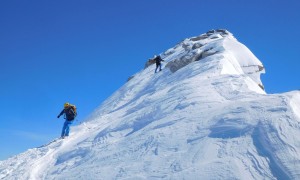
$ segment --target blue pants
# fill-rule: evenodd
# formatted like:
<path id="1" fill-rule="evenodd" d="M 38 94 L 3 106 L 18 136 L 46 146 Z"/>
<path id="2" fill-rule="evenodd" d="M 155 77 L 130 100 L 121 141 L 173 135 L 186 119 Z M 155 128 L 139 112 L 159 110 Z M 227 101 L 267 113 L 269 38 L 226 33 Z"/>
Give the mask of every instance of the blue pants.
<path id="1" fill-rule="evenodd" d="M 62 130 L 61 137 L 69 136 L 70 126 L 73 122 L 74 121 L 67 121 L 67 119 L 64 123 Z"/>

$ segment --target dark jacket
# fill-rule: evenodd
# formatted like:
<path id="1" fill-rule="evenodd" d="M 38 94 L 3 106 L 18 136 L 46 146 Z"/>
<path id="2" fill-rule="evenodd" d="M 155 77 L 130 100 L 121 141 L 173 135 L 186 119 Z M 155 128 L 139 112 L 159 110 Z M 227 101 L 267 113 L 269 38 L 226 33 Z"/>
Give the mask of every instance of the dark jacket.
<path id="1" fill-rule="evenodd" d="M 165 60 L 161 60 L 163 59 L 159 56 L 158 55 L 155 59 L 156 65 L 160 65 L 162 61 L 163 61 Z"/>
<path id="2" fill-rule="evenodd" d="M 72 107 L 67 107 L 69 108 L 64 108 L 58 116 L 58 119 L 61 115 L 65 114 L 65 119 L 69 121 L 75 120 L 74 119 L 76 115 L 77 114 L 73 111 Z"/>

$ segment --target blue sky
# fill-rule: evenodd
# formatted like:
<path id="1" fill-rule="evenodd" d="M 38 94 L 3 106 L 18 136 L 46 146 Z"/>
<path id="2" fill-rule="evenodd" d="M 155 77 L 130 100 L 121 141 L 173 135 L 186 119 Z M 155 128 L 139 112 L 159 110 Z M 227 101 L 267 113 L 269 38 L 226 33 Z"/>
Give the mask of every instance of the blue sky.
<path id="1" fill-rule="evenodd" d="M 125 83 L 128 77 L 142 69 L 147 59 L 172 47 L 185 38 L 199 35 L 209 30 L 220 28 L 228 29 L 237 39 L 248 47 L 262 62 L 265 66 L 267 73 L 261 77 L 267 93 L 280 93 L 299 89 L 300 80 L 299 61 L 300 3 L 296 0 L 275 1 L 271 0 L 254 0 L 250 1 L 236 0 L 219 1 L 185 0 L 112 0 L 108 1 L 98 0 L 25 0 L 1 0 L 0 5 L 0 131 L 0 160 L 5 159 L 10 156 L 41 145 L 59 136 L 63 122 L 63 118 L 59 119 L 55 118 L 62 109 L 65 101 L 77 105 L 79 114 L 75 124 L 83 120 L 110 95 Z"/>

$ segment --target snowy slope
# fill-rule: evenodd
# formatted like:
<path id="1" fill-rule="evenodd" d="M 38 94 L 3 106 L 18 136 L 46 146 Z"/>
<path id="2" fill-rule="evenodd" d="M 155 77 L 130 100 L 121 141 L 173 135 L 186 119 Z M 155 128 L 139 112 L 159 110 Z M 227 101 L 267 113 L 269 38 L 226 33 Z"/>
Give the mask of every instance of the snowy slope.
<path id="1" fill-rule="evenodd" d="M 253 55 L 249 49 L 235 39 L 232 34 L 225 30 L 213 30 L 199 36 L 186 39 L 172 48 L 161 54 L 165 62 L 163 71 L 154 74 L 155 65 L 149 64 L 109 98 L 82 124 L 72 128 L 70 138 L 63 140 L 58 140 L 42 147 L 32 149 L 4 161 L 0 161 L 0 179 L 300 179 L 300 92 L 296 91 L 283 94 L 266 94 L 260 79 L 260 74 L 265 72 L 262 63 Z"/>

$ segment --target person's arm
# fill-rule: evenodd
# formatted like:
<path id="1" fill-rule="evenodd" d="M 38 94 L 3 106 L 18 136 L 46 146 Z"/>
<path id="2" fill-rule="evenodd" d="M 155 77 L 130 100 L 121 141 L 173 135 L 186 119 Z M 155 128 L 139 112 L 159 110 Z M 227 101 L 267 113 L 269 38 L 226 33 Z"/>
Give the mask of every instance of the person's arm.
<path id="1" fill-rule="evenodd" d="M 64 108 L 59 115 L 56 117 L 58 118 L 62 115 L 64 114 Z"/>
<path id="2" fill-rule="evenodd" d="M 161 57 L 160 55 L 158 56 L 157 57 L 160 62 L 163 61 L 164 61 Z"/>

